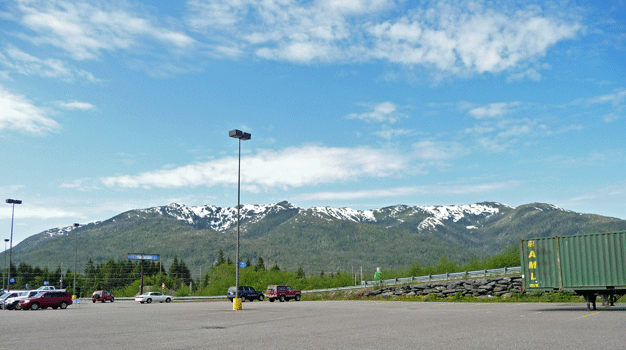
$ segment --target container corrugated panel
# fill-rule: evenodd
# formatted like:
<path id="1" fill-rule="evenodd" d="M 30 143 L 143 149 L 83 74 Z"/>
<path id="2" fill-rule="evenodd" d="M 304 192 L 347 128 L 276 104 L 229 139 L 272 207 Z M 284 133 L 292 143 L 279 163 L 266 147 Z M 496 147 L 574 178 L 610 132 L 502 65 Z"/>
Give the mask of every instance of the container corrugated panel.
<path id="1" fill-rule="evenodd" d="M 559 237 L 563 288 L 570 289 L 595 289 L 608 287 L 620 289 L 626 287 L 626 232 L 606 233 Z"/>
<path id="2" fill-rule="evenodd" d="M 556 289 L 583 290 L 626 289 L 626 232 L 614 232 L 612 233 L 603 233 L 521 240 L 521 258 L 525 289 L 530 290 L 545 290 Z"/>
<path id="3" fill-rule="evenodd" d="M 556 239 L 552 238 L 542 238 L 525 240 L 521 240 L 521 247 L 520 251 L 524 284 L 526 290 L 551 290 L 560 288 L 560 277 L 558 255 L 558 247 Z"/>

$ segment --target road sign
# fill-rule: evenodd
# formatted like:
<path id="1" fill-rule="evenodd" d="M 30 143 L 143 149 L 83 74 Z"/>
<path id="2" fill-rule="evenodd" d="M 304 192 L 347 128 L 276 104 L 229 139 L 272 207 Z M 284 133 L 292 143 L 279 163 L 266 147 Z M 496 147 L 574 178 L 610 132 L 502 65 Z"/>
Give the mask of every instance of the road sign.
<path id="1" fill-rule="evenodd" d="M 131 253 L 127 253 L 125 257 L 129 260 L 147 260 L 158 261 L 159 259 L 159 255 L 157 254 L 143 254 Z"/>
<path id="2" fill-rule="evenodd" d="M 239 263 L 239 267 L 241 268 L 245 268 L 247 265 L 245 261 L 243 261 Z"/>

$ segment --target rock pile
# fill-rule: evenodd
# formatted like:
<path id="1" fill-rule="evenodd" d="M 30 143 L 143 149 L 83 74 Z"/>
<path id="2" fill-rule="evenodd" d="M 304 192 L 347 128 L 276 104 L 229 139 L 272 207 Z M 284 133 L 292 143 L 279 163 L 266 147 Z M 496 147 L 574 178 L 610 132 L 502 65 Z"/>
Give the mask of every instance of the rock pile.
<path id="1" fill-rule="evenodd" d="M 491 296 L 500 296 L 516 292 L 520 292 L 522 287 L 522 276 L 514 276 L 512 277 L 484 278 L 482 279 L 466 280 L 444 281 L 411 285 L 391 286 L 378 289 L 365 291 L 363 295 L 366 297 L 377 296 L 425 296 L 433 294 L 440 298 L 454 296 L 460 293 L 464 296 L 478 297 Z"/>

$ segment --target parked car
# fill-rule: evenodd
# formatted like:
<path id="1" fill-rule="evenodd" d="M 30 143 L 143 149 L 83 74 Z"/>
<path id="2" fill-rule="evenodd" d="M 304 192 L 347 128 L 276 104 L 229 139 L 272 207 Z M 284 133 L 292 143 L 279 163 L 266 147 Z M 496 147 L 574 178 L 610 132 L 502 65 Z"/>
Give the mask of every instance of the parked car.
<path id="1" fill-rule="evenodd" d="M 6 298 L 3 303 L 2 306 L 5 310 L 9 310 L 14 309 L 19 310 L 22 308 L 19 304 L 20 301 L 27 298 L 32 297 L 39 293 L 41 291 L 35 290 L 31 290 L 33 291 L 28 291 L 20 292 L 17 296 L 13 297 Z"/>
<path id="2" fill-rule="evenodd" d="M 172 301 L 173 297 L 171 296 L 165 295 L 160 292 L 147 292 L 140 295 L 135 296 L 135 301 L 137 301 L 143 304 L 144 303 L 160 302 L 164 302 L 168 303 Z"/>
<path id="3" fill-rule="evenodd" d="M 13 298 L 19 296 L 19 293 L 24 292 L 23 290 L 14 290 L 12 291 L 3 293 L 0 297 L 0 306 L 3 305 L 4 305 L 5 300 L 9 298 Z"/>
<path id="4" fill-rule="evenodd" d="M 260 301 L 263 301 L 265 297 L 263 292 L 255 290 L 253 287 L 247 286 L 239 286 L 239 297 L 244 301 L 249 300 L 247 301 L 252 301 L 256 299 Z M 236 288 L 237 287 L 233 286 L 228 289 L 227 298 L 232 302 L 236 295 Z"/>
<path id="5" fill-rule="evenodd" d="M 108 291 L 100 290 L 101 291 L 97 291 L 93 292 L 92 297 L 92 302 L 94 303 L 97 301 L 105 302 L 107 301 L 114 302 L 114 296 L 109 293 Z"/>
<path id="6" fill-rule="evenodd" d="M 24 299 L 19 302 L 20 307 L 25 310 L 31 309 L 32 310 L 44 309 L 50 307 L 54 309 L 60 308 L 62 309 L 66 309 L 68 305 L 72 305 L 72 297 L 68 292 L 64 291 L 60 291 L 40 291 L 39 293 L 32 297 Z"/>
<path id="7" fill-rule="evenodd" d="M 288 301 L 292 299 L 299 301 L 301 300 L 301 291 L 293 289 L 288 285 L 268 285 L 265 294 L 269 301 L 273 302 L 278 299 L 281 302 Z"/>

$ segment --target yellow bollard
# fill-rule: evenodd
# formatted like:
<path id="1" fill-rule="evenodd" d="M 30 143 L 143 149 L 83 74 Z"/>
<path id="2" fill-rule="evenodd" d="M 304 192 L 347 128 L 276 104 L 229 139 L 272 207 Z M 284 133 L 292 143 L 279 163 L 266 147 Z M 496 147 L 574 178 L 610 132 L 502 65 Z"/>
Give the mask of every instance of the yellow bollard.
<path id="1" fill-rule="evenodd" d="M 240 298 L 234 298 L 233 301 L 233 310 L 235 311 L 242 310 L 242 299 Z"/>

